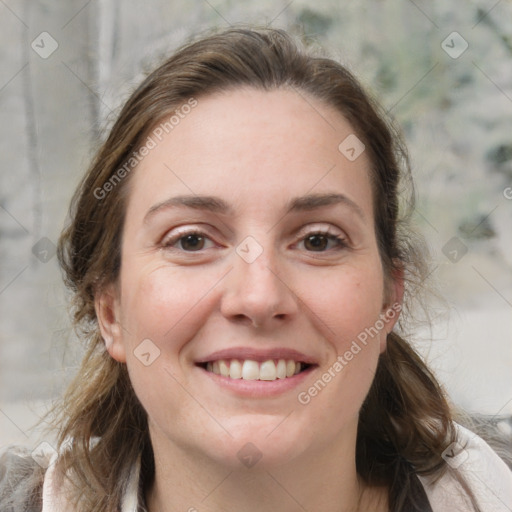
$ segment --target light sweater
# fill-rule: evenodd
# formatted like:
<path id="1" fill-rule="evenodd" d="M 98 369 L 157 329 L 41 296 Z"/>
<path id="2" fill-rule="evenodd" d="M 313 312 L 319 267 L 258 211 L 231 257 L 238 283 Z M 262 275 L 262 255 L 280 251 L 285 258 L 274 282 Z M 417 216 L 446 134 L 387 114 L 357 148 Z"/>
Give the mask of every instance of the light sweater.
<path id="1" fill-rule="evenodd" d="M 443 456 L 454 472 L 458 472 L 465 480 L 474 494 L 482 512 L 512 512 L 512 471 L 482 438 L 462 426 L 456 424 L 458 442 L 446 449 Z M 433 512 L 467 512 L 472 510 L 468 499 L 450 470 L 437 483 L 432 484 L 429 478 L 418 476 L 424 488 Z M 48 454 L 48 469 L 46 470 L 43 488 L 43 505 L 42 512 L 70 512 L 72 509 L 59 492 L 54 489 L 54 470 L 57 453 Z M 119 512 L 138 512 L 139 502 L 140 462 L 133 466 Z"/>

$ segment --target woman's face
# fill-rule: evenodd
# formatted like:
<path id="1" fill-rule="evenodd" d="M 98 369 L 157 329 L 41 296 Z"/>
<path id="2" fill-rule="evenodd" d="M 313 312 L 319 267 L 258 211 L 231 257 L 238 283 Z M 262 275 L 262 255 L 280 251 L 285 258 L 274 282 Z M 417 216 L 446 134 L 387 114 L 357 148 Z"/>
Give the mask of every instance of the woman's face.
<path id="1" fill-rule="evenodd" d="M 132 175 L 122 243 L 122 267 L 117 290 L 105 291 L 96 304 L 110 355 L 127 365 L 136 394 L 147 412 L 153 443 L 184 450 L 234 466 L 261 455 L 263 463 L 280 463 L 321 450 L 340 450 L 348 437 L 354 438 L 358 412 L 369 389 L 385 339 L 398 315 L 396 307 L 384 317 L 400 294 L 398 284 L 385 296 L 383 271 L 376 241 L 367 153 L 354 146 L 353 129 L 339 113 L 311 97 L 288 90 L 268 92 L 242 89 L 197 99 L 199 103 L 162 137 L 144 158 Z"/>

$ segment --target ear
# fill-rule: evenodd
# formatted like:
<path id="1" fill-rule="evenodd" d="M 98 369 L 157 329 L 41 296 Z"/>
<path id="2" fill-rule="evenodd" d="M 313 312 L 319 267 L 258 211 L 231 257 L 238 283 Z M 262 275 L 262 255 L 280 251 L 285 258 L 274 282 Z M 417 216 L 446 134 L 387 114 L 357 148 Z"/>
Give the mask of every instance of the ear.
<path id="1" fill-rule="evenodd" d="M 384 323 L 383 334 L 381 338 L 381 353 L 386 350 L 386 344 L 387 336 L 392 330 L 399 318 L 402 308 L 404 289 L 404 272 L 402 266 L 397 265 L 391 276 L 386 279 L 385 286 L 385 299 L 380 317 Z"/>
<path id="2" fill-rule="evenodd" d="M 126 353 L 122 336 L 122 329 L 120 321 L 120 305 L 117 291 L 114 285 L 109 285 L 107 288 L 97 294 L 95 298 L 95 309 L 101 334 L 107 350 L 113 359 L 122 363 L 126 363 Z"/>

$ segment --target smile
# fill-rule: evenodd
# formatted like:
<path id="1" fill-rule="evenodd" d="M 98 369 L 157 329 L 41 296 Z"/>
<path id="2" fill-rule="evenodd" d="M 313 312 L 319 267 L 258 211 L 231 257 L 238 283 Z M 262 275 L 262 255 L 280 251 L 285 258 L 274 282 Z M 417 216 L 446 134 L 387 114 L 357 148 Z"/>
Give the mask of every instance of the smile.
<path id="1" fill-rule="evenodd" d="M 281 359 L 275 360 L 271 359 L 261 362 L 249 359 L 242 360 L 236 359 L 219 359 L 221 360 L 209 361 L 201 365 L 206 371 L 218 375 L 232 379 L 254 380 L 267 381 L 274 381 L 278 379 L 286 379 L 298 374 L 307 369 L 310 365 L 290 359 Z"/>

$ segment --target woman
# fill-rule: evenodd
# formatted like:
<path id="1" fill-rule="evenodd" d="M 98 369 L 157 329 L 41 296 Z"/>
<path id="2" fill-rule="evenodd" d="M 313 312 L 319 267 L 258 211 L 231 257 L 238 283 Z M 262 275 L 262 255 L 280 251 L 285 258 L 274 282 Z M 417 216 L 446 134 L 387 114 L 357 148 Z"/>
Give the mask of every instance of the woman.
<path id="1" fill-rule="evenodd" d="M 58 451 L 41 468 L 13 452 L 4 456 L 4 495 L 5 510 L 139 511 L 164 512 L 179 510 L 382 511 L 511 510 L 512 474 L 505 464 L 481 438 L 454 422 L 454 412 L 430 371 L 399 332 L 398 318 L 404 316 L 425 275 L 425 266 L 399 207 L 403 186 L 410 179 L 405 149 L 379 109 L 345 68 L 331 60 L 306 54 L 284 31 L 231 29 L 186 45 L 152 73 L 130 97 L 74 197 L 70 224 L 60 238 L 60 262 L 75 296 L 75 319 L 90 347 L 60 409 Z"/>

